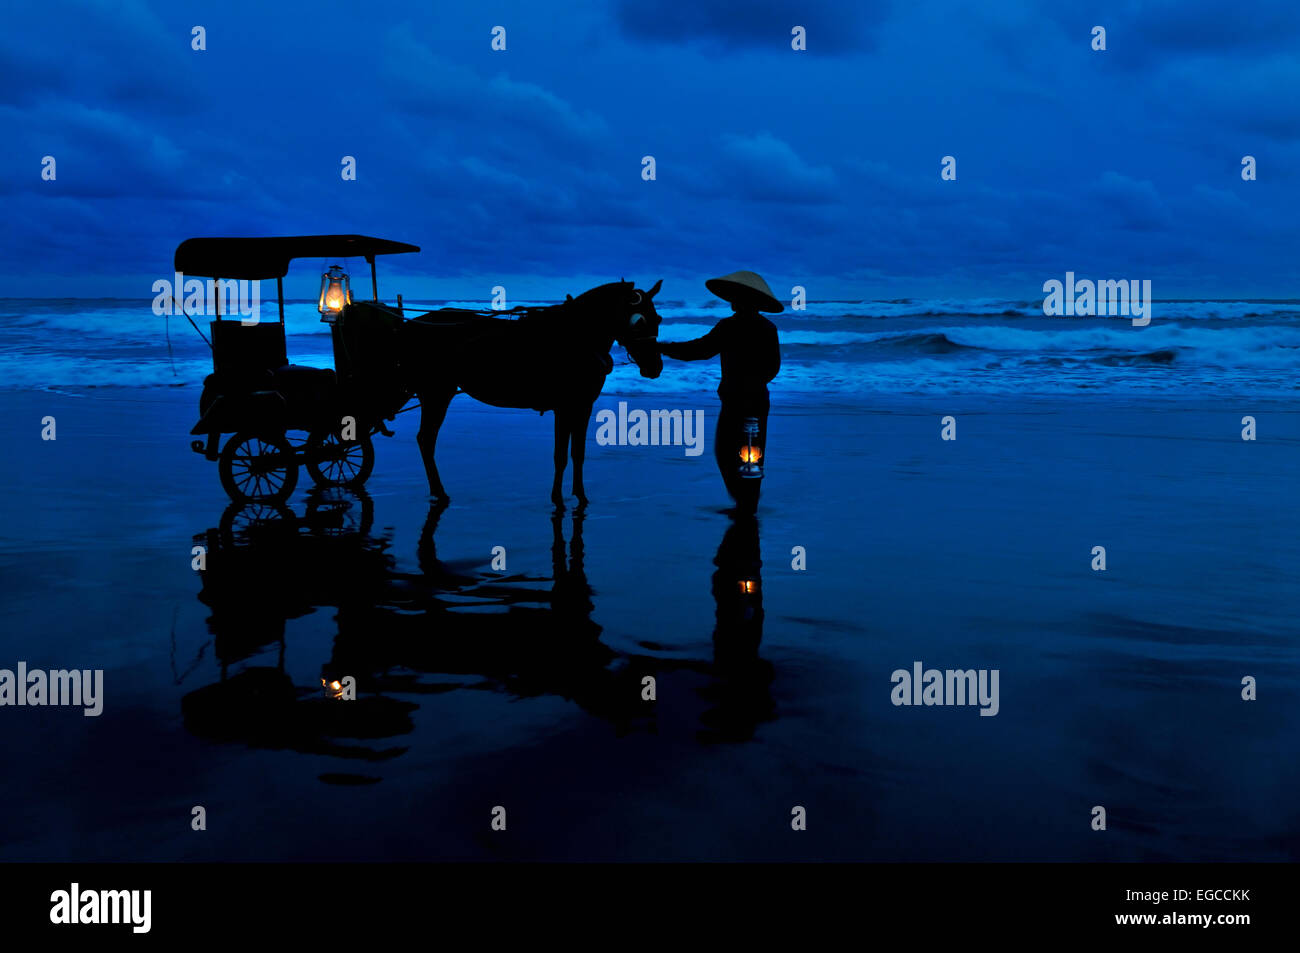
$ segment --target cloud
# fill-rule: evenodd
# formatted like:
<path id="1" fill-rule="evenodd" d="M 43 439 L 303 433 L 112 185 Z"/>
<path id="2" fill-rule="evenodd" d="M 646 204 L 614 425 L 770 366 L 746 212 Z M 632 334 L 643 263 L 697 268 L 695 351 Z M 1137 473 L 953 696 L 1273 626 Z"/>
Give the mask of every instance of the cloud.
<path id="1" fill-rule="evenodd" d="M 502 72 L 486 78 L 471 68 L 440 57 L 415 37 L 409 26 L 402 25 L 388 31 L 383 59 L 388 93 L 409 115 L 457 120 L 473 124 L 484 139 L 508 127 L 512 131 L 524 130 L 552 139 L 589 141 L 609 131 L 602 117 L 589 110 L 581 110 L 536 83 L 515 80 Z"/>
<path id="2" fill-rule="evenodd" d="M 1009 276 L 1064 273 L 1127 274 L 1164 268 L 1171 274 L 1259 277 L 1286 294 L 1295 271 L 1290 233 L 1300 180 L 1300 64 L 1287 47 L 1300 6 L 1278 2 L 1240 13 L 1222 2 L 1014 1 L 978 7 L 951 1 L 807 4 L 759 0 L 747 9 L 709 0 L 657 9 L 616 0 L 594 0 L 563 11 L 509 0 L 499 22 L 467 9 L 421 11 L 384 0 L 346 24 L 349 53 L 325 64 L 320 52 L 338 39 L 338 25 L 304 0 L 262 9 L 252 0 L 230 0 L 207 11 L 209 51 L 189 51 L 189 14 L 169 6 L 86 1 L 74 17 L 32 4 L 18 6 L 0 40 L 0 190 L 11 227 L 0 235 L 0 275 L 12 292 L 33 268 L 117 278 L 124 268 L 167 269 L 176 242 L 191 235 L 358 231 L 413 241 L 426 251 L 390 265 L 441 286 L 455 276 L 546 275 L 711 273 L 743 268 L 786 275 L 900 275 L 922 282 L 956 276 L 1001 287 Z M 491 52 L 486 22 L 510 25 L 510 52 Z M 1087 42 L 1094 21 L 1108 25 L 1111 50 L 1093 54 Z M 791 24 L 809 28 L 809 54 L 790 53 Z M 1259 159 L 1260 181 L 1241 182 L 1239 159 L 1248 152 Z M 958 156 L 960 179 L 940 181 L 939 157 Z M 58 157 L 59 181 L 40 181 L 40 156 Z M 640 159 L 647 152 L 657 159 L 657 181 L 642 181 Z M 342 155 L 357 156 L 357 180 L 339 179 Z"/>
<path id="3" fill-rule="evenodd" d="M 709 168 L 688 173 L 687 190 L 697 196 L 710 195 L 730 200 L 744 199 L 761 203 L 821 203 L 833 201 L 837 193 L 837 179 L 833 170 L 826 166 L 811 164 L 800 157 L 791 145 L 767 131 L 752 135 L 722 134 L 717 155 Z"/>
<path id="4" fill-rule="evenodd" d="M 33 4 L 6 4 L 4 30 L 0 30 L 0 103 L 43 108 L 51 103 L 93 100 L 130 101 L 173 116 L 194 103 L 197 85 L 190 69 L 189 33 L 170 32 L 149 7 L 138 0 L 93 0 L 65 12 L 65 19 L 55 24 L 49 23 L 50 8 Z"/>
<path id="5" fill-rule="evenodd" d="M 1148 231 L 1164 228 L 1171 224 L 1171 215 L 1155 186 L 1150 181 L 1134 179 L 1108 170 L 1089 190 L 1091 196 L 1095 197 L 1099 206 L 1092 218 L 1095 222 L 1110 224 L 1137 231 Z"/>
<path id="6" fill-rule="evenodd" d="M 1118 18 L 1125 43 L 1139 42 L 1145 46 L 1182 54 L 1194 52 L 1223 54 L 1282 49 L 1293 51 L 1300 40 L 1300 5 L 1290 2 L 1243 5 L 1237 0 L 1130 0 Z"/>
<path id="7" fill-rule="evenodd" d="M 682 3 L 654 4 L 638 0 L 616 0 L 615 19 L 626 36 L 632 40 L 663 43 L 702 44 L 716 50 L 768 49 L 789 51 L 793 26 L 804 26 L 807 32 L 809 50 L 831 53 L 867 50 L 874 46 L 876 30 L 891 8 L 891 0 L 826 0 L 813 4 L 792 0 L 750 0 L 740 5 L 731 0 L 688 0 Z"/>
<path id="8" fill-rule="evenodd" d="M 1250 137 L 1257 136 L 1279 142 L 1300 142 L 1300 111 L 1295 107 L 1300 91 L 1300 62 L 1293 53 L 1253 56 L 1242 60 L 1225 60 L 1221 57 L 1181 59 L 1168 65 L 1152 83 L 1152 92 L 1184 121 L 1212 126 L 1215 130 L 1214 145 L 1238 149 L 1241 155 L 1249 152 Z M 1229 147 L 1222 132 L 1226 127 L 1247 134 L 1235 136 L 1235 144 Z"/>

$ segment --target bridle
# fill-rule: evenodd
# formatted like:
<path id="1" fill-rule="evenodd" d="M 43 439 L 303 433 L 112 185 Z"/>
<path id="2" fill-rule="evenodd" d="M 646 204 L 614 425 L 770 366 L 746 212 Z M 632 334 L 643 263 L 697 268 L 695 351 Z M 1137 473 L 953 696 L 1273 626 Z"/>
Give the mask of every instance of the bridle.
<path id="1" fill-rule="evenodd" d="M 657 340 L 657 334 L 650 334 L 628 339 L 620 337 L 619 341 L 626 350 L 630 345 L 634 346 Z M 641 322 L 646 322 L 646 316 L 639 311 L 633 310 L 628 319 L 627 326 L 629 331 Z M 637 289 L 635 298 L 628 306 L 633 309 L 639 308 L 645 300 L 642 292 Z"/>

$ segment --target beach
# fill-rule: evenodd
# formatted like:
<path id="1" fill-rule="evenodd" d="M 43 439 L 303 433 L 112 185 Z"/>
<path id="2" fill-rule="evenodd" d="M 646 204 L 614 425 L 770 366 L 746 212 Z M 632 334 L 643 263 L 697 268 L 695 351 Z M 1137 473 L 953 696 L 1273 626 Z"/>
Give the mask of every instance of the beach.
<path id="1" fill-rule="evenodd" d="M 691 457 L 679 446 L 601 446 L 589 438 L 577 561 L 572 496 L 557 528 L 549 500 L 552 417 L 454 401 L 439 441 L 439 466 L 453 503 L 431 514 L 410 413 L 396 418 L 394 439 L 378 438 L 368 500 L 343 500 L 339 523 L 310 513 L 305 473 L 287 509 L 243 533 L 210 463 L 188 449 L 199 388 L 186 385 L 0 390 L 6 516 L 0 546 L 4 591 L 0 667 L 104 670 L 103 714 L 30 706 L 0 710 L 11 780 L 0 794 L 0 856 L 7 860 L 667 860 L 1260 861 L 1300 859 L 1298 815 L 1300 509 L 1294 501 L 1300 418 L 1294 399 L 1096 393 L 773 397 L 767 473 L 756 527 L 733 524 L 710 451 Z M 996 716 L 971 705 L 894 705 L 891 675 L 914 667 L 999 672 Z M 702 408 L 710 440 L 718 403 L 709 390 L 663 394 L 608 387 L 595 407 Z M 357 702 L 325 698 L 321 678 L 357 677 Z M 762 599 L 735 595 L 735 582 L 752 578 Z M 44 416 L 57 419 L 57 440 L 40 439 Z M 1242 440 L 1242 416 L 1256 418 L 1257 440 Z M 1244 677 L 1257 680 L 1257 700 L 1242 699 Z M 206 830 L 191 829 L 194 807 L 205 808 Z M 956 440 L 941 439 L 945 416 L 954 417 Z M 795 808 L 805 809 L 807 830 L 791 829 Z M 1092 829 L 1097 805 L 1106 808 L 1106 830 Z M 192 569 L 196 544 L 212 562 Z"/>

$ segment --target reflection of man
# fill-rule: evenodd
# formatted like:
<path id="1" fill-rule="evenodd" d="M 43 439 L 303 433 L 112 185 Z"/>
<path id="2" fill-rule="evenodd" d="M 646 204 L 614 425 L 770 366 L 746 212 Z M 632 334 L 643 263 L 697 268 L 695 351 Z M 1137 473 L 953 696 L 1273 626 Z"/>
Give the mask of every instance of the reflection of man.
<path id="1" fill-rule="evenodd" d="M 761 564 L 758 523 L 752 516 L 740 516 L 727 528 L 714 560 L 717 568 L 712 577 L 712 589 L 716 607 L 716 623 L 713 635 L 716 707 L 705 715 L 713 741 L 742 741 L 752 737 L 756 724 L 772 717 L 773 703 L 768 689 L 773 676 L 771 664 L 758 657 L 763 633 L 764 612 L 762 603 Z"/>
<path id="2" fill-rule="evenodd" d="M 758 312 L 781 312 L 783 307 L 760 276 L 747 270 L 706 281 L 706 288 L 733 305 L 734 313 L 721 321 L 705 335 L 691 341 L 660 344 L 661 353 L 671 358 L 689 361 L 707 359 L 720 354 L 722 379 L 718 391 L 722 404 L 715 435 L 715 459 L 727 489 L 741 510 L 751 510 L 757 505 L 759 480 L 739 477 L 740 450 L 749 440 L 743 429 L 746 418 L 756 418 L 760 429 L 752 444 L 762 450 L 761 462 L 766 462 L 766 443 L 769 397 L 767 385 L 780 370 L 780 351 L 776 326 Z"/>

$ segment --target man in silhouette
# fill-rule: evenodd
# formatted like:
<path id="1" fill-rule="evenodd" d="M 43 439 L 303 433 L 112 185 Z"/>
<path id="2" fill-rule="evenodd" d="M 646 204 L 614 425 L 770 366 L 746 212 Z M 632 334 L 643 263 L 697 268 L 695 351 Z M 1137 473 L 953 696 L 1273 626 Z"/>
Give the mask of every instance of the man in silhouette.
<path id="1" fill-rule="evenodd" d="M 759 462 L 767 463 L 766 435 L 769 406 L 768 384 L 780 369 L 780 351 L 776 326 L 759 312 L 779 313 L 784 309 L 761 276 L 751 271 L 739 271 L 705 282 L 708 289 L 732 305 L 734 312 L 702 337 L 684 342 L 660 344 L 660 351 L 665 356 L 681 360 L 703 360 L 721 354 L 721 381 L 718 392 L 721 403 L 714 443 L 715 458 L 725 485 L 741 512 L 752 512 L 757 505 L 759 480 L 740 477 L 741 449 L 749 439 L 743 431 L 746 418 L 756 418 L 760 429 L 752 444 L 763 452 Z"/>

